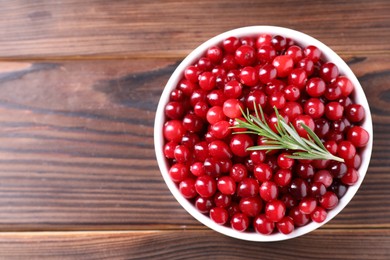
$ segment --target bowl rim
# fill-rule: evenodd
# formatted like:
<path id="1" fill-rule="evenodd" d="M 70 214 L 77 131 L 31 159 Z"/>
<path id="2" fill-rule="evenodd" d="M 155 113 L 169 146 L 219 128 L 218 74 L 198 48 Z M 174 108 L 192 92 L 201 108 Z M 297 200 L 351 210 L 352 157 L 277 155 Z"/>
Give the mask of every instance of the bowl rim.
<path id="1" fill-rule="evenodd" d="M 320 41 L 302 32 L 287 28 L 275 26 L 263 25 L 258 26 L 253 26 L 243 27 L 227 31 L 215 36 L 201 44 L 195 49 L 180 63 L 171 76 L 165 86 L 159 101 L 155 117 L 154 130 L 154 138 L 155 152 L 159 168 L 165 182 L 172 194 L 179 203 L 187 212 L 204 225 L 218 232 L 228 236 L 243 240 L 259 242 L 266 242 L 286 240 L 306 234 L 321 227 L 332 219 L 340 212 L 341 212 L 352 199 L 361 185 L 367 172 L 372 152 L 373 140 L 373 130 L 371 113 L 367 99 L 362 87 L 352 70 L 337 53 Z M 182 196 L 177 186 L 171 179 L 168 173 L 168 164 L 163 154 L 164 139 L 162 130 L 165 120 L 164 108 L 169 99 L 170 92 L 175 88 L 182 77 L 184 69 L 188 66 L 193 64 L 198 59 L 203 56 L 209 47 L 220 44 L 224 39 L 233 36 L 238 37 L 259 35 L 263 33 L 274 35 L 281 35 L 292 39 L 299 45 L 304 47 L 310 45 L 314 45 L 320 49 L 322 53 L 321 59 L 333 62 L 338 66 L 340 74 L 346 76 L 351 80 L 354 86 L 353 99 L 364 107 L 366 114 L 362 127 L 369 133 L 370 137 L 368 144 L 363 148 L 361 153 L 362 163 L 358 170 L 359 174 L 359 179 L 357 183 L 349 187 L 345 195 L 339 200 L 339 204 L 333 209 L 329 211 L 326 220 L 320 224 L 313 221 L 302 227 L 297 228 L 291 233 L 287 235 L 276 233 L 269 235 L 264 235 L 253 232 L 240 232 L 228 227 L 219 225 L 214 222 L 207 216 L 199 212 L 192 203 Z"/>

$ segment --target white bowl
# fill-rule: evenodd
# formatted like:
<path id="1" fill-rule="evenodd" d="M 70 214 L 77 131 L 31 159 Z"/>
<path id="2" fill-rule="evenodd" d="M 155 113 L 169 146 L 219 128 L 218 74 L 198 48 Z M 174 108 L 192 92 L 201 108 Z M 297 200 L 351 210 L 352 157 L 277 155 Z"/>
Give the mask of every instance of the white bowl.
<path id="1" fill-rule="evenodd" d="M 154 129 L 154 139 L 156 156 L 161 173 L 170 191 L 183 208 L 196 219 L 213 230 L 228 236 L 243 240 L 264 242 L 285 240 L 300 236 L 310 232 L 322 226 L 336 216 L 351 200 L 359 188 L 366 174 L 371 157 L 373 137 L 371 113 L 369 107 L 365 94 L 359 82 L 353 72 L 343 60 L 332 50 L 326 45 L 312 37 L 301 32 L 285 28 L 272 26 L 252 26 L 240 28 L 225 32 L 210 39 L 202 44 L 190 53 L 180 64 L 174 72 L 167 83 L 161 96 L 156 113 Z M 302 227 L 297 228 L 291 233 L 287 235 L 276 233 L 269 235 L 262 235 L 257 233 L 243 232 L 236 231 L 229 227 L 223 226 L 217 224 L 207 216 L 199 212 L 192 203 L 182 196 L 177 186 L 171 179 L 168 173 L 169 166 L 163 154 L 164 139 L 162 130 L 165 119 L 164 108 L 169 100 L 170 92 L 175 89 L 186 67 L 195 63 L 199 58 L 203 56 L 208 48 L 219 44 L 226 38 L 233 36 L 239 37 L 250 36 L 254 36 L 264 33 L 275 35 L 279 35 L 293 39 L 299 45 L 304 47 L 310 45 L 317 46 L 322 52 L 322 59 L 328 61 L 332 62 L 337 65 L 341 74 L 347 76 L 352 82 L 355 88 L 353 94 L 354 101 L 364 107 L 366 114 L 364 122 L 362 126 L 370 135 L 370 139 L 367 145 L 363 150 L 361 154 L 362 162 L 358 171 L 360 176 L 357 183 L 349 187 L 345 195 L 341 198 L 337 207 L 329 211 L 326 220 L 321 223 L 312 222 Z"/>

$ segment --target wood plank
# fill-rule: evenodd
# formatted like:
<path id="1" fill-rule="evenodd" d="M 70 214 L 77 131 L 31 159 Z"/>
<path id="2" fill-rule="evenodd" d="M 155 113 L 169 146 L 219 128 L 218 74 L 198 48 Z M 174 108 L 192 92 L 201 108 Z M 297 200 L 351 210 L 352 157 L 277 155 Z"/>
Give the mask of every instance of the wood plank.
<path id="1" fill-rule="evenodd" d="M 247 242 L 224 236 L 212 231 L 189 231 L 175 232 L 171 231 L 125 232 L 71 232 L 65 233 L 61 232 L 33 233 L 0 233 L 0 257 L 6 259 L 89 259 L 198 259 L 316 259 L 390 259 L 390 230 L 325 230 L 321 229 L 301 237 L 281 242 L 265 243 Z"/>
<path id="2" fill-rule="evenodd" d="M 277 25 L 299 30 L 314 36 L 340 53 L 390 53 L 390 2 L 386 0 L 364 1 L 308 1 L 303 4 L 294 0 L 284 1 L 237 1 L 233 0 L 217 1 L 181 1 L 177 0 L 163 1 L 109 1 L 99 0 L 79 1 L 75 0 L 55 1 L 40 1 L 16 0 L 16 1 L 0 1 L 0 58 L 24 58 L 28 57 L 41 58 L 70 56 L 75 57 L 85 56 L 125 58 L 132 57 L 170 57 L 181 58 L 207 39 L 230 29 L 251 25 Z M 245 20 L 241 15 L 245 13 Z"/>
<path id="3" fill-rule="evenodd" d="M 0 230 L 61 230 L 108 229 L 204 228 L 181 208 L 170 194 L 161 177 L 155 161 L 153 142 L 153 126 L 154 114 L 163 86 L 177 64 L 169 60 L 147 60 L 62 61 L 42 62 L 12 62 L 0 63 L 0 172 Z M 373 113 L 375 129 L 375 146 L 371 166 L 361 189 L 348 207 L 336 218 L 328 224 L 326 228 L 343 227 L 390 227 L 390 178 L 388 174 L 390 151 L 389 147 L 390 119 L 390 110 L 388 94 L 388 83 L 390 79 L 390 66 L 386 57 L 379 55 L 358 56 L 344 56 L 358 76 L 368 96 Z"/>

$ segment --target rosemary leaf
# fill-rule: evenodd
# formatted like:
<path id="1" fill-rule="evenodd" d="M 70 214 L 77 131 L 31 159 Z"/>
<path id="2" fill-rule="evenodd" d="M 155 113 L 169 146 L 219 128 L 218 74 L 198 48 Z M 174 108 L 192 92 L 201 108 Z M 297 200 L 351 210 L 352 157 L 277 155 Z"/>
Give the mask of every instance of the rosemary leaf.
<path id="1" fill-rule="evenodd" d="M 250 114 L 249 109 L 245 113 L 242 109 L 241 112 L 245 120 L 237 120 L 237 124 L 232 128 L 244 128 L 248 130 L 241 132 L 236 132 L 233 134 L 240 134 L 244 133 L 251 134 L 256 134 L 265 139 L 264 145 L 254 146 L 247 148 L 248 151 L 259 150 L 266 150 L 266 151 L 287 149 L 292 151 L 292 154 L 287 157 L 294 159 L 312 159 L 333 160 L 341 162 L 345 160 L 332 154 L 327 150 L 319 138 L 309 127 L 302 123 L 301 126 L 305 129 L 308 134 L 307 138 L 301 137 L 292 124 L 287 124 L 276 108 L 274 108 L 278 120 L 276 126 L 277 134 L 270 128 L 265 118 L 262 108 L 254 103 L 254 115 Z"/>

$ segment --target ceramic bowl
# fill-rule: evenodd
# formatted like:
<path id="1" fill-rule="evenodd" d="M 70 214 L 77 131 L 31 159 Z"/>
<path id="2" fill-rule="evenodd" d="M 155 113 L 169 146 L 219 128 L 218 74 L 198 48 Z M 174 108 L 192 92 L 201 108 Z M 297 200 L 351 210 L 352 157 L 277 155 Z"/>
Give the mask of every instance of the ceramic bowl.
<path id="1" fill-rule="evenodd" d="M 222 33 L 206 41 L 190 53 L 180 64 L 171 76 L 166 85 L 160 99 L 156 113 L 154 129 L 154 136 L 155 150 L 158 163 L 162 176 L 170 191 L 183 208 L 191 215 L 200 222 L 210 228 L 218 232 L 228 236 L 243 240 L 263 242 L 286 240 L 300 236 L 315 230 L 328 222 L 341 212 L 344 207 L 349 203 L 359 189 L 366 174 L 371 157 L 373 136 L 371 115 L 366 96 L 357 78 L 347 64 L 332 50 L 327 46 L 318 40 L 304 33 L 290 29 L 272 26 L 250 26 L 236 29 Z M 199 58 L 203 56 L 208 48 L 219 44 L 225 39 L 231 36 L 239 37 L 250 36 L 257 36 L 263 33 L 274 35 L 279 35 L 293 39 L 299 45 L 303 47 L 310 45 L 317 46 L 321 51 L 323 60 L 332 62 L 338 66 L 341 75 L 347 76 L 352 82 L 355 88 L 353 94 L 354 101 L 364 107 L 366 114 L 362 127 L 368 131 L 370 135 L 370 139 L 367 145 L 361 152 L 362 163 L 358 171 L 360 176 L 357 183 L 349 187 L 345 195 L 341 198 L 337 207 L 329 211 L 326 220 L 321 223 L 311 222 L 305 226 L 296 228 L 292 233 L 285 235 L 278 232 L 270 235 L 263 235 L 253 232 L 242 232 L 236 231 L 227 226 L 222 226 L 217 224 L 207 216 L 199 212 L 191 202 L 182 196 L 177 186 L 171 179 L 168 173 L 169 167 L 168 163 L 163 154 L 164 139 L 162 129 L 165 121 L 164 108 L 169 100 L 170 92 L 175 88 L 182 77 L 186 67 L 195 63 Z"/>

